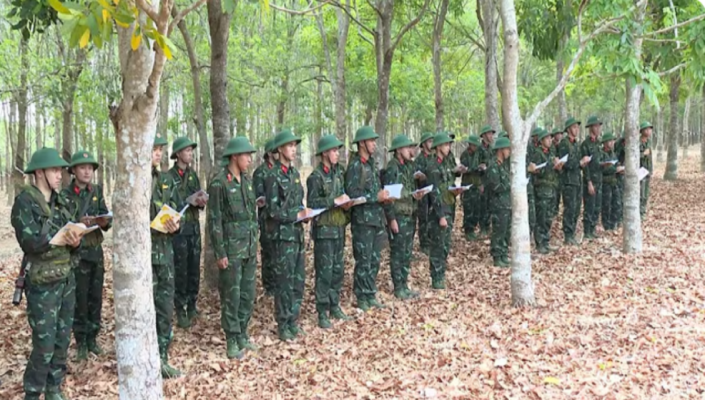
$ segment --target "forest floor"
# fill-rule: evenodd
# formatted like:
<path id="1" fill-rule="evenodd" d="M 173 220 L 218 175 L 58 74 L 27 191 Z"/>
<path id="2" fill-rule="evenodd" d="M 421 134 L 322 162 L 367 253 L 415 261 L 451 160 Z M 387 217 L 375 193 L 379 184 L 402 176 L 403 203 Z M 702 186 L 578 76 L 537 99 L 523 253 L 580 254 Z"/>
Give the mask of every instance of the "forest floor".
<path id="1" fill-rule="evenodd" d="M 403 303 L 392 298 L 386 251 L 378 282 L 381 299 L 390 308 L 363 314 L 356 311 L 351 291 L 353 263 L 348 239 L 345 282 L 342 305 L 355 319 L 326 331 L 317 328 L 313 290 L 312 251 L 308 252 L 305 300 L 301 320 L 307 335 L 287 344 L 277 341 L 271 301 L 259 291 L 251 327 L 251 338 L 261 349 L 239 361 L 227 360 L 220 323 L 217 292 L 203 288 L 200 300 L 201 317 L 189 332 L 175 328 L 170 361 L 186 375 L 163 383 L 167 399 L 412 399 L 427 398 L 450 399 L 490 398 L 583 399 L 701 398 L 705 392 L 705 231 L 705 179 L 699 171 L 699 154 L 691 148 L 689 158 L 681 157 L 678 182 L 662 182 L 664 163 L 658 163 L 652 185 L 649 214 L 644 226 L 644 252 L 636 257 L 621 254 L 622 231 L 603 233 L 601 238 L 578 247 L 563 247 L 548 256 L 533 254 L 533 275 L 539 307 L 519 310 L 510 306 L 509 271 L 492 267 L 487 241 L 465 242 L 456 223 L 445 291 L 431 291 L 427 258 L 417 252 L 410 279 L 412 287 L 421 291 L 421 298 Z M 9 303 L 20 258 L 8 223 L 9 207 L 0 208 L 0 255 L 0 365 L 0 399 L 20 399 L 22 374 L 31 346 L 24 306 L 16 308 Z M 112 274 L 106 273 L 103 329 L 99 341 L 108 354 L 80 363 L 73 361 L 76 349 L 72 342 L 65 392 L 71 399 L 96 399 L 117 398 L 117 372 L 114 352 Z M 563 243 L 560 223 L 555 222 L 553 244 Z M 111 249 L 107 246 L 106 268 L 110 270 Z"/>

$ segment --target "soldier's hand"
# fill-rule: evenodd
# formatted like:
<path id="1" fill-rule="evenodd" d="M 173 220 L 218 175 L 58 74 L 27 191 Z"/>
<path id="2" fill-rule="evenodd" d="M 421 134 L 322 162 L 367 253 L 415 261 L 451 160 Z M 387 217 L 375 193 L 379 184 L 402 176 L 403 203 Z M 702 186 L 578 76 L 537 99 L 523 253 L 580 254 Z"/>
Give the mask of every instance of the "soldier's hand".
<path id="1" fill-rule="evenodd" d="M 456 188 L 450 191 L 456 196 L 456 197 L 461 194 L 464 190 L 461 188 Z"/>
<path id="2" fill-rule="evenodd" d="M 256 199 L 256 203 L 257 207 L 261 208 L 265 206 L 265 202 L 266 200 L 265 196 L 261 196 Z"/>
<path id="3" fill-rule="evenodd" d="M 334 199 L 334 202 L 336 206 L 340 206 L 345 204 L 346 203 L 350 202 L 350 197 L 346 194 L 344 194 Z"/>
<path id="4" fill-rule="evenodd" d="M 596 192 L 594 186 L 592 182 L 588 182 L 588 192 L 590 196 L 594 196 Z"/>
<path id="5" fill-rule="evenodd" d="M 377 198 L 378 202 L 379 202 L 383 203 L 388 201 L 389 199 L 389 192 L 386 190 L 380 190 L 378 193 Z"/>
<path id="6" fill-rule="evenodd" d="M 393 234 L 398 234 L 399 230 L 398 224 L 396 220 L 392 220 L 389 225 L 390 229 L 391 230 Z"/>
<path id="7" fill-rule="evenodd" d="M 420 200 L 426 194 L 423 192 L 414 192 L 413 191 L 412 196 L 415 200 Z"/>
<path id="8" fill-rule="evenodd" d="M 103 229 L 107 227 L 108 223 L 108 219 L 104 217 L 100 217 L 95 219 L 95 223 L 101 227 Z"/>
<path id="9" fill-rule="evenodd" d="M 480 193 L 483 194 L 484 194 L 484 185 L 481 185 L 479 189 Z"/>
<path id="10" fill-rule="evenodd" d="M 81 241 L 81 238 L 75 233 L 71 231 L 67 231 L 65 235 L 66 244 L 71 247 L 75 248 L 79 246 Z"/>
<path id="11" fill-rule="evenodd" d="M 207 200 L 204 198 L 198 198 L 196 201 L 198 207 L 205 207 L 207 203 Z"/>
<path id="12" fill-rule="evenodd" d="M 93 225 L 93 218 L 86 216 L 80 218 L 80 222 L 84 224 L 87 227 L 91 227 L 89 226 Z"/>
<path id="13" fill-rule="evenodd" d="M 529 173 L 535 173 L 536 169 L 536 164 L 532 162 L 533 163 L 530 163 L 527 169 Z"/>
<path id="14" fill-rule="evenodd" d="M 218 268 L 222 270 L 227 269 L 228 265 L 228 258 L 226 257 L 220 258 L 222 259 L 217 260 L 217 264 Z"/>
<path id="15" fill-rule="evenodd" d="M 583 167 L 589 163 L 590 159 L 590 157 L 588 156 L 584 156 L 580 161 L 580 166 Z"/>
<path id="16" fill-rule="evenodd" d="M 449 226 L 448 225 L 447 221 L 445 217 L 441 217 L 439 221 L 439 224 L 441 228 L 445 229 Z"/>
<path id="17" fill-rule="evenodd" d="M 173 218 L 168 218 L 165 223 L 165 227 L 169 233 L 174 233 L 178 231 L 179 230 L 180 222 L 177 218 L 176 220 Z"/>
<path id="18" fill-rule="evenodd" d="M 647 148 L 643 153 L 644 153 L 644 156 L 646 156 L 650 155 L 650 149 Z"/>
<path id="19" fill-rule="evenodd" d="M 481 163 L 478 167 L 478 169 L 482 170 L 483 171 L 487 169 L 487 167 L 485 163 Z"/>

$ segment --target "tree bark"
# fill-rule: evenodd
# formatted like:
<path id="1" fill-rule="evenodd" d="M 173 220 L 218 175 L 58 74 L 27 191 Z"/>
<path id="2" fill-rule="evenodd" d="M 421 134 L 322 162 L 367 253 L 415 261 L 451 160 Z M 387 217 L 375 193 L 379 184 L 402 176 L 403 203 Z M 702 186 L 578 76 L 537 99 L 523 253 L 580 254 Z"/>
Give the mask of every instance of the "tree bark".
<path id="1" fill-rule="evenodd" d="M 74 137 L 73 128 L 74 124 L 73 117 L 73 111 L 77 82 L 83 69 L 86 53 L 84 50 L 76 49 L 64 49 L 63 40 L 58 40 L 60 54 L 66 67 L 66 71 L 61 82 L 62 98 L 61 102 L 62 122 L 62 156 L 68 163 L 74 151 L 72 144 Z M 66 170 L 63 174 L 63 184 L 68 185 L 71 178 Z"/>
<path id="2" fill-rule="evenodd" d="M 37 150 L 41 149 L 43 144 L 42 137 L 43 133 L 42 126 L 42 110 L 41 105 L 39 101 L 37 101 L 34 108 L 35 124 L 35 149 Z"/>
<path id="3" fill-rule="evenodd" d="M 442 38 L 444 26 L 449 4 L 449 0 L 440 0 L 440 6 L 434 22 L 434 27 L 432 35 L 432 59 L 434 78 L 434 88 L 436 119 L 436 130 L 440 131 L 444 130 L 444 109 L 442 91 L 442 66 L 441 62 L 442 44 Z"/>
<path id="4" fill-rule="evenodd" d="M 654 137 L 657 144 L 657 162 L 664 162 L 665 144 L 665 140 L 666 140 L 663 128 L 663 108 L 659 107 L 657 111 L 656 118 L 655 132 L 653 132 Z"/>
<path id="5" fill-rule="evenodd" d="M 167 84 L 161 86 L 161 92 L 159 102 L 159 118 L 157 124 L 157 131 L 165 138 L 169 141 L 168 127 L 170 94 L 169 85 Z M 171 148 L 167 145 L 164 149 L 160 164 L 161 171 L 167 171 L 169 167 L 168 163 L 169 161 L 169 156 Z"/>
<path id="6" fill-rule="evenodd" d="M 336 135 L 339 139 L 344 141 L 346 134 L 346 91 L 345 68 L 346 50 L 350 21 L 347 13 L 340 9 L 336 10 L 338 22 L 338 29 L 337 38 L 338 36 L 336 55 L 336 65 L 335 104 L 336 131 Z M 345 6 L 349 11 L 350 7 L 350 0 L 347 0 Z"/>
<path id="7" fill-rule="evenodd" d="M 494 0 L 478 0 L 478 12 L 481 13 L 481 21 L 483 33 L 485 40 L 485 113 L 486 121 L 495 129 L 500 129 L 500 124 L 498 105 L 498 90 L 497 86 L 498 78 L 497 64 L 498 30 L 498 21 L 496 17 L 496 9 Z M 506 117 L 505 121 L 511 123 Z"/>
<path id="8" fill-rule="evenodd" d="M 679 92 L 681 81 L 680 73 L 675 73 L 671 75 L 670 84 L 669 98 L 670 106 L 670 116 L 667 149 L 667 161 L 666 170 L 664 176 L 664 180 L 671 181 L 676 180 L 678 175 L 678 148 L 679 128 Z"/>
<path id="9" fill-rule="evenodd" d="M 640 139 L 639 128 L 641 85 L 631 84 L 632 80 L 627 76 L 626 83 L 625 128 L 626 141 L 625 162 L 624 199 L 623 204 L 624 221 L 623 238 L 623 252 L 628 253 L 640 253 L 642 249 L 642 232 L 640 212 L 640 183 L 638 178 L 639 162 L 639 145 Z M 642 55 L 643 38 L 638 35 L 634 35 L 633 48 L 635 57 L 640 60 Z M 634 26 L 641 26 L 645 16 L 646 2 L 638 7 L 635 17 Z M 639 0 L 634 0 L 637 5 Z"/>
<path id="10" fill-rule="evenodd" d="M 24 170 L 25 166 L 27 107 L 27 74 L 29 69 L 28 50 L 28 43 L 26 39 L 20 39 L 20 60 L 21 64 L 20 79 L 20 86 L 16 96 L 17 100 L 17 144 L 15 148 L 13 172 L 13 180 L 14 194 L 19 193 L 21 187 L 24 183 L 24 174 L 19 170 Z"/>
<path id="11" fill-rule="evenodd" d="M 106 168 L 104 156 L 104 143 L 105 125 L 101 122 L 97 128 L 96 142 L 97 152 L 97 160 L 100 166 L 97 172 L 97 176 L 98 184 L 102 186 L 105 191 L 105 168 Z"/>
<path id="12" fill-rule="evenodd" d="M 680 145 L 683 151 L 683 159 L 687 159 L 688 155 L 688 148 L 690 144 L 690 137 L 689 139 L 690 131 L 689 126 L 691 106 L 691 96 L 689 95 L 686 99 L 680 130 L 681 134 L 679 135 Z"/>
<path id="13" fill-rule="evenodd" d="M 701 123 L 700 134 L 700 152 L 701 157 L 700 162 L 701 168 L 701 172 L 705 172 L 705 85 L 703 85 L 702 90 L 701 118 L 700 123 Z"/>
<path id="14" fill-rule="evenodd" d="M 502 113 L 510 123 L 506 127 L 512 140 L 511 173 L 512 218 L 511 239 L 511 285 L 512 305 L 517 306 L 532 306 L 536 304 L 532 279 L 532 272 L 530 248 L 530 236 L 528 218 L 528 207 L 526 167 L 526 151 L 531 126 L 522 120 L 518 104 L 517 72 L 519 63 L 519 47 L 520 43 L 517 26 L 515 5 L 513 0 L 500 0 L 500 12 L 503 23 L 504 41 L 504 70 L 502 98 Z"/>

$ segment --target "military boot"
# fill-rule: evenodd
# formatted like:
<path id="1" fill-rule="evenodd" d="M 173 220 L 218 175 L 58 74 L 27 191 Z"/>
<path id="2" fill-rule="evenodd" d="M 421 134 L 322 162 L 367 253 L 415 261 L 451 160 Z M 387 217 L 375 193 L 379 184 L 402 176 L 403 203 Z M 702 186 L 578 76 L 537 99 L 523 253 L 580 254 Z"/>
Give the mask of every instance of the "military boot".
<path id="1" fill-rule="evenodd" d="M 371 306 L 378 309 L 383 309 L 387 308 L 387 306 L 382 304 L 381 303 L 377 301 L 377 299 L 373 297 L 369 300 L 368 301 L 369 306 Z"/>
<path id="2" fill-rule="evenodd" d="M 300 335 L 303 336 L 307 335 L 306 334 L 302 328 L 298 325 L 295 323 L 294 323 L 289 326 L 289 330 L 294 338 Z"/>
<path id="3" fill-rule="evenodd" d="M 488 235 L 488 230 L 486 229 L 481 229 L 480 233 L 480 237 L 483 238 L 487 237 Z"/>
<path id="4" fill-rule="evenodd" d="M 40 395 L 38 394 L 25 394 L 24 400 L 40 400 Z"/>
<path id="5" fill-rule="evenodd" d="M 278 338 L 282 341 L 288 341 L 293 340 L 294 336 L 288 328 L 289 327 L 281 327 L 279 328 L 278 329 Z"/>
<path id="6" fill-rule="evenodd" d="M 199 316 L 200 314 L 199 310 L 197 308 L 195 303 L 193 304 L 189 304 L 187 308 L 187 314 L 188 318 L 191 322 Z"/>
<path id="7" fill-rule="evenodd" d="M 505 263 L 505 262 L 502 257 L 498 257 L 494 259 L 494 266 L 501 268 L 505 268 L 508 267 L 508 263 Z"/>
<path id="8" fill-rule="evenodd" d="M 505 265 L 505 268 L 507 268 L 511 266 L 510 260 L 509 260 L 508 256 L 502 256 L 502 261 Z"/>
<path id="9" fill-rule="evenodd" d="M 473 230 L 472 231 L 465 234 L 465 239 L 468 241 L 473 241 L 477 239 L 477 237 Z"/>
<path id="10" fill-rule="evenodd" d="M 445 283 L 443 279 L 439 279 L 437 280 L 433 280 L 432 283 L 432 288 L 436 290 L 441 290 L 446 289 Z"/>
<path id="11" fill-rule="evenodd" d="M 259 350 L 257 346 L 249 341 L 249 337 L 246 335 L 241 335 L 237 337 L 237 343 L 239 348 L 243 350 L 257 351 Z"/>
<path id="12" fill-rule="evenodd" d="M 320 312 L 318 315 L 318 326 L 323 329 L 328 329 L 332 328 L 332 325 L 326 312 Z"/>
<path id="13" fill-rule="evenodd" d="M 370 305 L 368 304 L 367 300 L 363 299 L 358 299 L 357 302 L 357 307 L 364 312 L 366 312 L 370 309 Z"/>
<path id="14" fill-rule="evenodd" d="M 103 349 L 99 346 L 95 337 L 90 337 L 87 342 L 88 351 L 98 356 L 102 355 L 104 353 Z"/>
<path id="15" fill-rule="evenodd" d="M 407 287 L 404 287 L 405 290 L 409 299 L 419 298 L 420 293 L 417 291 L 412 290 Z"/>
<path id="16" fill-rule="evenodd" d="M 86 341 L 81 340 L 83 341 L 78 342 L 78 346 L 76 360 L 79 361 L 85 361 L 88 357 L 88 346 L 86 342 Z"/>
<path id="17" fill-rule="evenodd" d="M 399 288 L 394 290 L 394 296 L 399 299 L 401 300 L 405 300 L 409 298 L 408 296 L 408 292 L 404 289 L 406 288 Z"/>
<path id="18" fill-rule="evenodd" d="M 168 354 L 166 350 L 164 350 L 161 355 L 161 374 L 163 379 L 169 379 L 179 377 L 182 375 L 181 371 L 169 365 L 168 360 Z"/>
<path id="19" fill-rule="evenodd" d="M 178 311 L 177 309 L 177 323 L 178 327 L 183 329 L 187 329 L 191 327 L 191 322 L 189 317 L 187 311 L 183 309 L 179 309 Z"/>
<path id="20" fill-rule="evenodd" d="M 351 320 L 352 318 L 345 314 L 340 307 L 333 307 L 330 313 L 331 318 L 340 320 L 347 321 Z"/>
<path id="21" fill-rule="evenodd" d="M 226 350 L 227 358 L 232 359 L 237 359 L 239 360 L 243 358 L 244 354 L 244 349 L 240 349 L 238 345 L 238 339 L 234 338 L 227 339 Z"/>
<path id="22" fill-rule="evenodd" d="M 549 250 L 548 247 L 544 246 L 541 246 L 537 248 L 539 253 L 544 255 L 549 254 Z"/>
<path id="23" fill-rule="evenodd" d="M 56 388 L 47 388 L 45 394 L 45 400 L 69 400 L 68 397 L 63 394 L 60 388 L 54 387 Z M 37 399 L 40 397 L 36 397 Z"/>

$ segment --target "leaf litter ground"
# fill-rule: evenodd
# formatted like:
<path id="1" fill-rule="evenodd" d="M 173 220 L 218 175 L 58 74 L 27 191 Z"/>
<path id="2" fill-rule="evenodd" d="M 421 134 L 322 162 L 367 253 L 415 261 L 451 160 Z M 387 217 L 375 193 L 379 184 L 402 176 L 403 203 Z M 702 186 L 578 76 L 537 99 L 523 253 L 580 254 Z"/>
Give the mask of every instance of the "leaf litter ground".
<path id="1" fill-rule="evenodd" d="M 491 267 L 487 241 L 465 242 L 458 222 L 455 227 L 454 246 L 449 259 L 448 290 L 440 292 L 430 290 L 427 258 L 416 252 L 410 279 L 412 287 L 422 292 L 418 300 L 402 302 L 393 299 L 386 253 L 378 280 L 382 300 L 390 308 L 365 314 L 356 312 L 351 291 L 353 265 L 349 239 L 346 250 L 346 274 L 342 305 L 355 319 L 326 331 L 317 328 L 313 292 L 312 251 L 308 252 L 306 290 L 302 321 L 306 336 L 288 344 L 276 340 L 272 300 L 259 293 L 250 332 L 261 351 L 249 354 L 240 362 L 226 359 L 224 339 L 219 323 L 218 293 L 202 288 L 200 300 L 201 316 L 189 332 L 176 328 L 170 359 L 186 376 L 164 382 L 165 397 L 175 399 L 422 399 L 514 398 L 547 399 L 601 398 L 610 399 L 679 398 L 702 397 L 705 390 L 705 291 L 702 286 L 705 246 L 705 183 L 696 156 L 681 161 L 677 183 L 662 182 L 663 164 L 659 164 L 653 181 L 649 215 L 644 227 L 644 252 L 636 257 L 621 254 L 621 231 L 603 234 L 602 238 L 578 247 L 563 247 L 548 256 L 533 255 L 534 280 L 539 307 L 532 309 L 515 309 L 510 306 L 509 271 Z M 30 350 L 30 332 L 23 307 L 15 308 L 10 303 L 19 256 L 13 255 L 0 260 L 0 317 L 3 323 L 0 327 L 0 399 L 20 399 L 22 371 Z M 72 399 L 117 398 L 117 372 L 114 350 L 112 276 L 108 271 L 104 295 L 104 326 L 99 340 L 108 354 L 78 364 L 74 360 L 76 348 L 72 342 L 65 392 Z M 563 242 L 559 222 L 553 223 L 553 245 Z M 111 252 L 108 247 L 106 259 L 109 271 Z"/>

